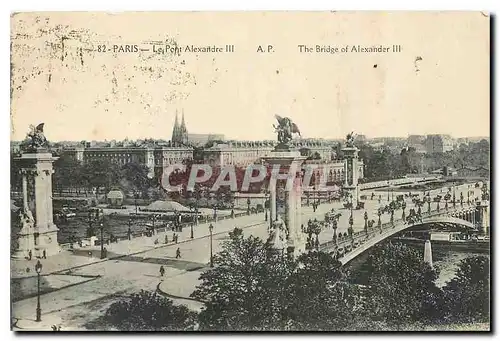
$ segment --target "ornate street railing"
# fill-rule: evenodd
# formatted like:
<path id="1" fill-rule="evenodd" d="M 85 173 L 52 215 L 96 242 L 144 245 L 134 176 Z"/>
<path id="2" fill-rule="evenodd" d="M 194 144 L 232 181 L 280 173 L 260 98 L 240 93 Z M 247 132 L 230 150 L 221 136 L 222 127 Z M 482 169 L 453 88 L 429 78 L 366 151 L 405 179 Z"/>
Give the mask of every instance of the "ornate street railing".
<path id="1" fill-rule="evenodd" d="M 421 221 L 415 222 L 416 223 L 405 221 L 402 218 L 394 219 L 392 223 L 388 222 L 373 226 L 366 231 L 358 231 L 353 233 L 352 236 L 345 236 L 339 237 L 335 240 L 331 240 L 324 243 L 320 244 L 319 249 L 326 252 L 337 252 L 340 256 L 344 256 L 347 254 L 373 238 L 386 232 L 394 229 L 401 225 L 405 225 L 408 227 L 420 224 L 425 219 L 426 219 L 438 216 L 446 216 L 475 207 L 475 204 L 464 204 L 463 206 L 447 208 L 448 210 L 441 208 L 437 211 L 437 207 L 429 213 L 428 211 L 420 213 Z"/>

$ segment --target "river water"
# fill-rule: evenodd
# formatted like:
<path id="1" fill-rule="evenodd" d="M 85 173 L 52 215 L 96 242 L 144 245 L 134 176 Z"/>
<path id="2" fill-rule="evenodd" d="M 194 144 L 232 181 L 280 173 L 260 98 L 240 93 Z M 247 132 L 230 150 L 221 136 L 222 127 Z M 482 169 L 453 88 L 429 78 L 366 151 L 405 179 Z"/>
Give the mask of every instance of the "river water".
<path id="1" fill-rule="evenodd" d="M 486 249 L 485 252 L 478 252 L 478 250 L 468 251 L 470 250 L 450 250 L 450 247 L 444 247 L 433 244 L 432 249 L 433 267 L 439 272 L 437 281 L 436 279 L 436 284 L 439 288 L 443 286 L 454 277 L 460 263 L 465 258 L 477 256 L 490 256 Z M 348 268 L 353 282 L 366 285 L 367 283 L 366 264 L 370 251 L 367 251 L 348 264 Z M 408 247 L 413 248 L 422 253 L 423 257 L 424 247 L 424 241 L 422 241 L 422 246 L 408 245 Z"/>

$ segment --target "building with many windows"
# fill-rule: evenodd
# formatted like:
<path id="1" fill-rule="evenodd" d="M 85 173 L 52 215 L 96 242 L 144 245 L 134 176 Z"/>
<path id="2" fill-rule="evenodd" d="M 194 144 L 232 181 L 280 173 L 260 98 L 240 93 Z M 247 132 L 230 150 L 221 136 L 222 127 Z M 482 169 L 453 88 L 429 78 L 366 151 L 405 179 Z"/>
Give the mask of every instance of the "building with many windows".
<path id="1" fill-rule="evenodd" d="M 443 153 L 448 151 L 453 150 L 454 145 L 454 141 L 450 135 L 435 134 L 433 135 L 427 135 L 425 142 L 425 148 L 427 153 Z"/>
<path id="2" fill-rule="evenodd" d="M 164 169 L 170 165 L 183 163 L 186 160 L 193 158 L 193 148 L 188 146 L 176 146 L 172 145 L 161 146 L 157 145 L 153 146 L 145 146 L 137 147 L 133 146 L 127 147 L 78 147 L 63 150 L 61 154 L 71 155 L 77 160 L 85 163 L 92 160 L 107 159 L 119 165 L 124 165 L 132 162 L 146 165 L 150 171 L 149 176 L 161 175 Z"/>

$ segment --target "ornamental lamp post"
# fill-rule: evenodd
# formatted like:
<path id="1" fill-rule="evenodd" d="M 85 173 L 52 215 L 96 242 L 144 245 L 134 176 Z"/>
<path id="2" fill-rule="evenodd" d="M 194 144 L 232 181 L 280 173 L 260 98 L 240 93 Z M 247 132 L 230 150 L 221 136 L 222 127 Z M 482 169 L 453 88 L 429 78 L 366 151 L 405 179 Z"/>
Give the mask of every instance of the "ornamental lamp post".
<path id="1" fill-rule="evenodd" d="M 368 231 L 368 215 L 366 211 L 365 211 L 364 215 L 364 219 L 365 223 L 364 222 L 364 227 L 366 234 Z"/>
<path id="2" fill-rule="evenodd" d="M 212 224 L 209 225 L 210 239 L 210 267 L 212 267 L 214 266 L 213 261 L 213 228 L 214 228 Z"/>
<path id="3" fill-rule="evenodd" d="M 377 212 L 378 218 L 378 224 L 377 224 L 380 229 L 381 229 L 381 222 L 382 208 L 379 208 Z"/>
<path id="4" fill-rule="evenodd" d="M 351 214 L 349 218 L 349 229 L 348 231 L 351 238 L 352 238 L 353 234 L 353 225 L 354 221 L 352 213 Z"/>
<path id="5" fill-rule="evenodd" d="M 461 192 L 460 195 L 460 203 L 463 208 L 464 199 L 463 192 Z"/>
<path id="6" fill-rule="evenodd" d="M 265 220 L 267 223 L 268 219 L 268 208 L 269 204 L 267 204 L 268 202 L 268 192 L 266 189 L 265 196 L 264 204 L 265 216 Z"/>
<path id="7" fill-rule="evenodd" d="M 390 199 L 389 195 L 390 187 L 390 183 L 388 179 L 387 184 L 387 200 L 389 203 Z"/>
<path id="8" fill-rule="evenodd" d="M 101 221 L 99 225 L 100 229 L 100 246 L 101 248 L 100 259 L 104 259 L 104 244 L 103 237 L 104 225 L 102 221 Z"/>
<path id="9" fill-rule="evenodd" d="M 403 201 L 401 208 L 402 208 L 402 220 L 405 221 L 406 215 L 405 217 L 406 202 Z"/>
<path id="10" fill-rule="evenodd" d="M 250 215 L 250 205 L 251 201 L 249 197 L 247 200 L 247 215 Z"/>
<path id="11" fill-rule="evenodd" d="M 454 209 L 456 206 L 456 199 L 455 186 L 455 182 L 453 182 L 453 198 L 452 196 L 453 204 Z"/>
<path id="12" fill-rule="evenodd" d="M 391 208 L 390 211 L 390 215 L 391 213 L 390 218 L 390 222 L 394 227 L 394 210 L 395 212 L 394 208 Z"/>
<path id="13" fill-rule="evenodd" d="M 428 211 L 429 215 L 431 212 L 431 201 L 430 197 L 427 197 Z"/>
<path id="14" fill-rule="evenodd" d="M 38 260 L 35 266 L 35 270 L 37 274 L 37 298 L 36 317 L 36 322 L 41 322 L 41 315 L 40 296 L 40 280 L 42 268 L 43 267 L 40 261 L 41 260 Z"/>

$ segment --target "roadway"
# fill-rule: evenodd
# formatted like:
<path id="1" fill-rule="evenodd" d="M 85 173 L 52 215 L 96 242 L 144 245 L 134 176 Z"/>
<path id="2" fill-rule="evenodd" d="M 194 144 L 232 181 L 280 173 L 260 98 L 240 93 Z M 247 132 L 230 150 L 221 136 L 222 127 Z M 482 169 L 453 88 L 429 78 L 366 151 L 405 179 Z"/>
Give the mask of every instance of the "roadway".
<path id="1" fill-rule="evenodd" d="M 68 276 L 99 276 L 94 279 L 83 283 L 67 287 L 41 296 L 42 318 L 45 322 L 39 322 L 37 330 L 50 328 L 50 321 L 61 321 L 64 330 L 90 329 L 88 323 L 102 315 L 106 308 L 121 295 L 137 292 L 141 290 L 156 290 L 158 286 L 168 294 L 180 297 L 173 300 L 177 303 L 187 304 L 193 309 L 200 309 L 200 304 L 182 298 L 188 297 L 197 283 L 198 275 L 209 265 L 210 249 L 208 224 L 196 226 L 194 239 L 190 239 L 189 227 L 180 234 L 180 244 L 162 245 L 165 234 L 161 233 L 152 237 L 144 237 L 109 245 L 108 250 L 110 259 L 101 261 L 80 256 L 65 256 L 66 261 L 52 257 L 42 261 L 44 265 L 44 274 L 49 278 L 55 273 L 74 264 L 75 268 L 70 271 Z M 223 243 L 228 237 L 227 232 L 236 227 L 242 227 L 245 235 L 253 235 L 266 240 L 269 222 L 264 222 L 264 214 L 256 214 L 235 219 L 220 220 L 215 224 L 213 242 L 213 253 L 220 251 Z M 308 220 L 315 217 L 322 222 L 327 211 L 334 209 L 342 214 L 339 220 L 337 233 L 347 233 L 350 211 L 343 208 L 340 202 L 322 203 L 314 213 L 311 206 L 302 208 L 302 222 L 305 226 Z M 365 200 L 365 210 L 354 210 L 354 232 L 364 230 L 363 216 L 366 209 L 370 220 L 378 221 L 377 210 L 382 205 L 387 205 L 387 192 L 376 191 L 376 195 L 380 193 L 382 200 L 380 204 L 377 200 Z M 26 325 L 32 326 L 37 324 L 32 322 L 35 314 L 36 298 L 32 297 L 13 303 L 13 317 Z M 331 240 L 334 232 L 330 229 L 323 229 L 319 235 L 320 243 Z M 35 262 L 19 261 L 13 266 L 21 270 Z M 457 201 L 462 190 L 466 198 L 467 184 L 456 188 Z M 159 277 L 159 266 L 164 265 L 166 272 L 164 278 Z M 381 218 L 383 224 L 390 221 L 390 214 L 384 214 Z M 406 213 L 414 206 L 408 198 Z M 176 249 L 180 248 L 181 258 L 175 259 Z M 402 213 L 399 209 L 394 216 L 395 220 L 400 218 Z M 361 193 L 370 196 L 372 189 Z M 441 190 L 433 190 L 430 195 L 438 194 Z M 79 259 L 80 263 L 69 261 L 67 259 Z M 479 196 L 479 190 L 472 188 L 475 192 L 475 196 Z M 172 241 L 172 232 L 168 231 L 168 237 Z M 153 244 L 158 237 L 160 244 Z M 421 210 L 427 210 L 425 205 Z"/>

